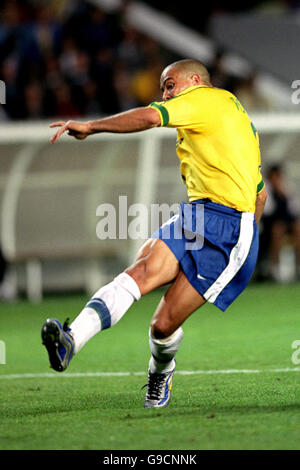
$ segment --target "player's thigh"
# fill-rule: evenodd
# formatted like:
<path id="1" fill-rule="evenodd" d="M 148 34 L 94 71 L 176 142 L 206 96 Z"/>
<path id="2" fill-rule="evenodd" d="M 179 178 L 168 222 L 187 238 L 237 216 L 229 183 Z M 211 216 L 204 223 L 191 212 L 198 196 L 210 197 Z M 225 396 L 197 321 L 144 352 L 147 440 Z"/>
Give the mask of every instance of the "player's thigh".
<path id="1" fill-rule="evenodd" d="M 141 294 L 144 295 L 154 289 L 172 281 L 177 276 L 179 269 L 179 264 L 176 257 L 163 241 L 156 239 L 151 239 L 142 246 L 143 247 L 139 250 L 136 261 L 132 265 L 124 271 L 131 276 L 135 280 L 139 287 Z"/>
<path id="2" fill-rule="evenodd" d="M 136 255 L 135 261 L 137 261 L 141 259 L 150 254 L 151 250 L 154 248 L 157 240 L 155 239 L 150 238 L 140 247 Z"/>
<path id="3" fill-rule="evenodd" d="M 180 270 L 174 282 L 167 291 L 163 298 L 162 298 L 152 319 L 151 326 L 151 330 L 155 337 L 160 338 L 168 337 L 169 336 L 180 327 L 189 316 L 206 302 L 202 295 L 198 293 L 190 283 L 184 273 Z"/>

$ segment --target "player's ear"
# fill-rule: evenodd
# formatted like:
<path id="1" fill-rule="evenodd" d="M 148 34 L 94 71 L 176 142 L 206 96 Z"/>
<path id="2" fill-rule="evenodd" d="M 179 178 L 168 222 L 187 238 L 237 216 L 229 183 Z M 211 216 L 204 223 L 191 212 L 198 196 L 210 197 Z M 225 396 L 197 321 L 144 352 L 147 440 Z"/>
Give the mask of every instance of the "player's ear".
<path id="1" fill-rule="evenodd" d="M 192 82 L 194 86 L 197 85 L 201 84 L 201 78 L 199 74 L 195 73 L 194 73 L 191 78 L 192 80 Z"/>

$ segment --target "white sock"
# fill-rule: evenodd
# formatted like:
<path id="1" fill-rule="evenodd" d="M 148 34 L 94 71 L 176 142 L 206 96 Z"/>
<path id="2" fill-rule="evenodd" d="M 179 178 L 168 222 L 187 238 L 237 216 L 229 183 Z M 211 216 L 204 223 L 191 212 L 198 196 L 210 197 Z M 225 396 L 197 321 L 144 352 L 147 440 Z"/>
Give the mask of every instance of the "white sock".
<path id="1" fill-rule="evenodd" d="M 183 336 L 183 330 L 180 326 L 173 334 L 166 338 L 162 339 L 157 339 L 152 336 L 150 328 L 149 335 L 149 342 L 150 348 L 152 355 L 149 362 L 149 367 L 151 372 L 162 373 L 166 373 L 171 371 L 174 367 L 174 359 L 177 352 L 180 346 Z"/>
<path id="2" fill-rule="evenodd" d="M 120 273 L 113 281 L 99 289 L 70 326 L 75 343 L 74 353 L 78 353 L 85 344 L 96 334 L 101 330 L 109 328 L 118 322 L 128 310 L 135 300 L 140 300 L 141 294 L 138 286 L 132 277 L 126 273 Z"/>
<path id="3" fill-rule="evenodd" d="M 72 332 L 70 332 L 74 339 L 75 344 L 74 349 L 74 355 L 86 344 L 86 342 L 90 339 L 101 330 L 101 322 L 98 313 L 93 309 L 86 306 L 76 318 L 70 326 Z"/>

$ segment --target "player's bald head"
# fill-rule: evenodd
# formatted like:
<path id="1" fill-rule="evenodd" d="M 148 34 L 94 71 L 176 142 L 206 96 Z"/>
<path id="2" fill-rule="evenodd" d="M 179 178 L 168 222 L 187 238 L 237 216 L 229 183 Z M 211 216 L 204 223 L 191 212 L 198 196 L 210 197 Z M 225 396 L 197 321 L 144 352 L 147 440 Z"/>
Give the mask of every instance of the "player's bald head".
<path id="1" fill-rule="evenodd" d="M 200 61 L 193 59 L 184 59 L 175 62 L 166 67 L 161 75 L 168 73 L 172 70 L 172 71 L 178 73 L 182 78 L 186 79 L 190 78 L 193 74 L 199 75 L 202 83 L 209 85 L 210 83 L 210 77 L 209 73 L 207 69 Z"/>

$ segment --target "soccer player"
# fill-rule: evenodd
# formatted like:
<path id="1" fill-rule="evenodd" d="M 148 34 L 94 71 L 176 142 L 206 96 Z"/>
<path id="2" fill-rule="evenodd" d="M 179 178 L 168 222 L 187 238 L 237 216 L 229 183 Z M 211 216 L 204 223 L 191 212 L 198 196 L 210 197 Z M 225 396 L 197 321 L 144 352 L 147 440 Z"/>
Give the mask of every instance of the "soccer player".
<path id="1" fill-rule="evenodd" d="M 62 371 L 66 369 L 72 357 L 97 333 L 116 324 L 123 316 L 134 302 L 154 289 L 166 284 L 171 284 L 158 306 L 151 321 L 149 340 L 151 354 L 145 403 L 146 408 L 163 407 L 168 404 L 171 396 L 172 380 L 176 365 L 175 358 L 183 337 L 182 323 L 208 300 L 224 312 L 249 282 L 256 263 L 258 248 L 258 224 L 267 197 L 260 171 L 260 154 L 258 136 L 255 128 L 238 99 L 228 91 L 212 87 L 207 69 L 199 61 L 186 59 L 171 64 L 163 70 L 160 80 L 163 101 L 153 103 L 146 107 L 137 108 L 109 117 L 89 122 L 59 121 L 50 125 L 59 128 L 50 140 L 54 143 L 65 132 L 77 139 L 84 139 L 92 134 L 101 132 L 122 133 L 135 132 L 161 126 L 177 128 L 178 136 L 176 146 L 181 165 L 181 176 L 187 187 L 189 203 L 181 203 L 179 212 L 160 228 L 141 248 L 134 263 L 109 283 L 98 290 L 69 327 L 55 319 L 48 319 L 42 328 L 42 340 L 48 351 L 50 364 L 55 370 Z"/>

